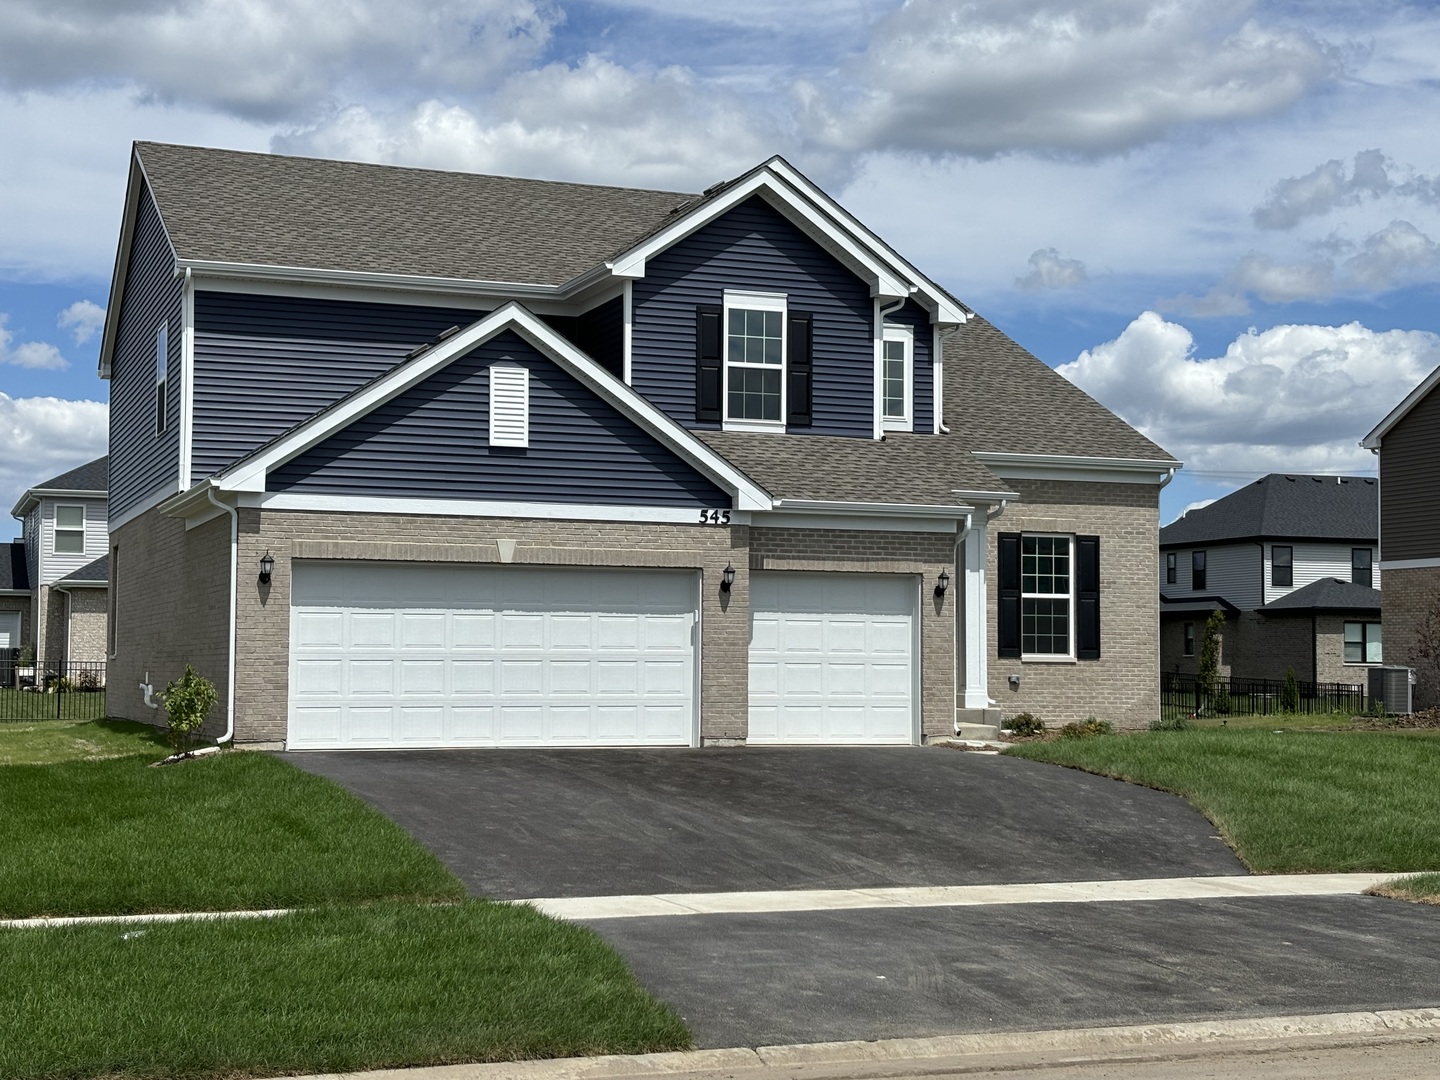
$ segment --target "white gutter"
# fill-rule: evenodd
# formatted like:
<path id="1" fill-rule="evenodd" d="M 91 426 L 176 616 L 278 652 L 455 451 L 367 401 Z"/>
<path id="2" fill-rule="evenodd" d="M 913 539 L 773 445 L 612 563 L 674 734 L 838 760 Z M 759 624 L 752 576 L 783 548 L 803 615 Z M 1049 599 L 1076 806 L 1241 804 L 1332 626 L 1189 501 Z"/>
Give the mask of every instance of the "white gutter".
<path id="1" fill-rule="evenodd" d="M 970 506 L 956 504 L 940 505 L 872 503 L 823 500 L 776 499 L 773 505 L 774 510 L 807 513 L 830 513 L 872 516 L 893 516 L 969 518 L 974 508 Z"/>
<path id="2" fill-rule="evenodd" d="M 212 486 L 206 488 L 207 497 L 213 505 L 230 515 L 231 520 L 228 634 L 227 715 L 227 727 L 225 732 L 217 741 L 217 745 L 233 740 L 235 715 L 236 637 L 237 582 L 238 560 L 238 510 L 220 501 L 215 496 L 215 490 Z"/>

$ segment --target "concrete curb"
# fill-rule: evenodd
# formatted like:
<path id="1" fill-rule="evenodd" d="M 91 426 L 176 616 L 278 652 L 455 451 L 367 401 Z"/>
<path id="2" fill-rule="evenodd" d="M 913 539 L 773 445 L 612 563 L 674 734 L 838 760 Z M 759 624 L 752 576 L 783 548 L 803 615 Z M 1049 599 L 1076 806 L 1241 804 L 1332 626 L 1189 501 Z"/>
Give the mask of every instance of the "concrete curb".
<path id="1" fill-rule="evenodd" d="M 1246 1044 L 1305 1039 L 1344 1043 L 1386 1036 L 1440 1034 L 1440 1008 L 1288 1016 L 1116 1027 L 954 1035 L 937 1037 L 703 1050 L 692 1052 L 453 1065 L 318 1076 L 309 1080 L 605 1080 L 819 1066 L 858 1066 L 857 1073 L 868 1063 L 883 1065 L 882 1074 L 895 1076 L 901 1063 L 914 1063 L 917 1075 L 944 1060 L 948 1071 L 964 1072 L 969 1068 L 993 1068 L 1003 1056 L 1068 1054 L 1098 1061 L 1139 1052 L 1152 1056 L 1179 1055 L 1199 1049 L 1242 1049 Z"/>

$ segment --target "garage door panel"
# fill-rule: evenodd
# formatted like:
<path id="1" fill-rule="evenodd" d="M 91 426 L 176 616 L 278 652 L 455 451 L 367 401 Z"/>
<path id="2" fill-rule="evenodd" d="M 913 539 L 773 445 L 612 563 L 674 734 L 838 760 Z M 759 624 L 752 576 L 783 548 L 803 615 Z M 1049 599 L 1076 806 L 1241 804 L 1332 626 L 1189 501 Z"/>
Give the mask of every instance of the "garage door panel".
<path id="1" fill-rule="evenodd" d="M 293 748 L 471 745 L 691 744 L 694 729 L 695 579 L 693 573 L 365 564 L 360 568 L 298 562 L 293 585 L 290 744 Z"/>
<path id="2" fill-rule="evenodd" d="M 917 587 L 914 578 L 870 574 L 756 572 L 751 579 L 752 610 L 749 660 L 750 680 L 750 741 L 760 743 L 909 743 L 914 739 L 914 636 Z"/>

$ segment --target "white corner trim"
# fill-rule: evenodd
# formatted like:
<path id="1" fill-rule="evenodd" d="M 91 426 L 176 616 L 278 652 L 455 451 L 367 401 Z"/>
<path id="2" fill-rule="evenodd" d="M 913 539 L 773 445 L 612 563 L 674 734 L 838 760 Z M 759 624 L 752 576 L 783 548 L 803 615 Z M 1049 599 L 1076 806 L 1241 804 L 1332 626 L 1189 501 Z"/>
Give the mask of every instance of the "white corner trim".
<path id="1" fill-rule="evenodd" d="M 932 361 L 932 411 L 933 417 L 932 434 L 941 434 L 943 426 L 944 405 L 943 355 L 940 326 L 932 326 Z"/>
<path id="2" fill-rule="evenodd" d="M 180 390 L 179 443 L 179 467 L 178 484 L 181 489 L 188 487 L 191 481 L 195 360 L 194 356 L 195 334 L 195 287 L 192 274 L 186 270 L 182 290 L 181 339 L 179 374 L 181 382 Z"/>
<path id="3" fill-rule="evenodd" d="M 1163 486 L 1167 484 L 1182 464 L 1172 459 L 1133 459 L 1062 455 L 974 452 L 974 458 L 1001 478 L 1009 480 L 1047 480 L 1143 484 Z"/>
<path id="4" fill-rule="evenodd" d="M 423 381 L 460 356 L 506 329 L 513 329 L 579 379 L 611 405 L 646 430 L 687 462 L 733 493 L 737 510 L 771 509 L 771 497 L 741 471 L 583 353 L 519 303 L 512 301 L 433 347 L 419 357 L 395 368 L 358 392 L 311 418 L 262 450 L 221 472 L 212 481 L 221 491 L 264 492 L 267 472 L 305 452 L 362 416 Z"/>
<path id="5" fill-rule="evenodd" d="M 438 516 L 686 524 L 701 526 L 699 521 L 700 505 L 690 507 L 522 502 L 505 501 L 345 496 L 288 492 L 239 494 L 237 506 L 275 510 L 398 515 L 403 516 Z M 731 511 L 729 525 L 749 525 L 752 517 L 747 511 Z"/>
<path id="6" fill-rule="evenodd" d="M 632 384 L 633 323 L 634 319 L 633 280 L 625 279 L 623 291 L 623 315 L 622 332 L 623 382 L 628 386 Z"/>
<path id="7" fill-rule="evenodd" d="M 1440 380 L 1440 365 L 1428 375 L 1378 424 L 1358 444 L 1363 448 L 1380 451 L 1384 436 L 1427 396 Z"/>

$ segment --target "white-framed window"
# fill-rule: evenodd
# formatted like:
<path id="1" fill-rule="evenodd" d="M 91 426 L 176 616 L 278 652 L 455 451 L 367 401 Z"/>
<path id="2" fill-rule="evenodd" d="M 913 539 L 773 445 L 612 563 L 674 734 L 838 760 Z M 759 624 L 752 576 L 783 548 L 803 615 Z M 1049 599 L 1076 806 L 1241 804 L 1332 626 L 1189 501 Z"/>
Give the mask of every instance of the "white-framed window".
<path id="1" fill-rule="evenodd" d="M 882 430 L 911 430 L 913 426 L 913 368 L 914 338 L 913 329 L 908 326 L 886 324 L 882 331 L 880 381 L 881 421 Z"/>
<path id="2" fill-rule="evenodd" d="M 1348 622 L 1343 623 L 1343 661 L 1348 664 L 1378 664 L 1382 662 L 1382 645 L 1381 622 Z"/>
<path id="3" fill-rule="evenodd" d="M 56 554 L 85 554 L 85 506 L 58 504 L 55 509 L 52 551 Z"/>
<path id="4" fill-rule="evenodd" d="M 1025 534 L 1021 538 L 1021 658 L 1074 658 L 1074 583 L 1073 539 L 1069 535 Z"/>
<path id="5" fill-rule="evenodd" d="M 529 370 L 511 361 L 501 361 L 489 366 L 489 446 L 528 448 L 529 434 Z"/>
<path id="6" fill-rule="evenodd" d="M 157 436 L 165 432 L 167 424 L 167 380 L 168 358 L 168 323 L 163 321 L 157 329 L 156 338 L 156 375 L 155 398 L 155 432 Z"/>
<path id="7" fill-rule="evenodd" d="M 786 329 L 787 299 L 784 294 L 727 292 L 724 297 L 724 427 L 737 430 L 784 431 L 786 412 Z"/>

